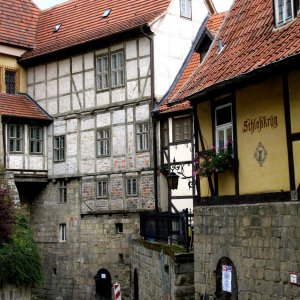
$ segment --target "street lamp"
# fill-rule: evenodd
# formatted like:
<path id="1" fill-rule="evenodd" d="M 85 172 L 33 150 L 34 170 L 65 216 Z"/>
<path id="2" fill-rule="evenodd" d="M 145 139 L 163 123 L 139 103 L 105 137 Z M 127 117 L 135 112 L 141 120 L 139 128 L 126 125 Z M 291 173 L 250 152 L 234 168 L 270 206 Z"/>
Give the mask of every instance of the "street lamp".
<path id="1" fill-rule="evenodd" d="M 176 190 L 178 187 L 178 183 L 179 177 L 176 173 L 172 172 L 170 172 L 167 176 L 167 181 L 169 190 Z"/>

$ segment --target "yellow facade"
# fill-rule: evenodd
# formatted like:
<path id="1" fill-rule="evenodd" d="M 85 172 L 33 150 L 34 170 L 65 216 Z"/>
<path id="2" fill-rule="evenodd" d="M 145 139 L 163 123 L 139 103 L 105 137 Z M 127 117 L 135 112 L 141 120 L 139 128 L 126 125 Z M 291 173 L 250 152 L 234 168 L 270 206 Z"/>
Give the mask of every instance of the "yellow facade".
<path id="1" fill-rule="evenodd" d="M 236 116 L 233 116 L 236 124 L 236 145 L 238 153 L 238 179 L 239 195 L 255 194 L 285 191 L 290 191 L 290 184 L 286 127 L 283 86 L 283 80 L 281 76 L 277 76 L 259 83 L 248 85 L 235 91 L 236 105 Z M 292 133 L 300 133 L 300 88 L 299 84 L 300 78 L 300 72 L 289 73 L 289 87 Z M 203 138 L 207 143 L 206 147 L 212 145 L 212 127 L 210 101 L 206 101 L 198 104 L 198 116 Z M 235 195 L 235 178 L 233 169 L 229 169 L 225 173 L 218 175 L 218 196 L 231 195 Z M 300 141 L 293 142 L 296 189 L 300 182 L 300 174 L 299 170 L 300 162 Z M 207 178 L 200 178 L 201 197 L 205 197 L 210 196 L 210 193 Z"/>
<path id="2" fill-rule="evenodd" d="M 5 92 L 3 87 L 4 79 L 4 69 L 6 68 L 14 70 L 18 70 L 17 78 L 18 82 L 17 83 L 18 87 L 17 91 L 19 92 L 26 93 L 27 89 L 26 87 L 27 75 L 26 70 L 17 63 L 17 59 L 16 57 L 2 54 L 0 54 L 0 74 L 1 78 L 0 79 L 2 84 L 1 85 L 1 92 Z"/>

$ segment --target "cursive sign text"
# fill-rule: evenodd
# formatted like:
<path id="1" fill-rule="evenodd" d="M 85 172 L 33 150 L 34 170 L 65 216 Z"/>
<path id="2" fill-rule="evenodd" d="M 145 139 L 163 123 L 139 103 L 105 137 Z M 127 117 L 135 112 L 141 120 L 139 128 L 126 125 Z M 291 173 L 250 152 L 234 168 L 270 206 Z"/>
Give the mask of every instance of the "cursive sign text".
<path id="1" fill-rule="evenodd" d="M 269 128 L 269 127 L 273 129 L 278 127 L 278 120 L 277 116 L 273 116 L 273 115 L 269 117 L 265 116 L 259 116 L 258 118 L 248 119 L 244 121 L 244 126 L 243 124 L 242 132 L 244 133 L 248 132 L 252 134 L 257 131 L 258 132 L 259 132 L 264 128 Z"/>

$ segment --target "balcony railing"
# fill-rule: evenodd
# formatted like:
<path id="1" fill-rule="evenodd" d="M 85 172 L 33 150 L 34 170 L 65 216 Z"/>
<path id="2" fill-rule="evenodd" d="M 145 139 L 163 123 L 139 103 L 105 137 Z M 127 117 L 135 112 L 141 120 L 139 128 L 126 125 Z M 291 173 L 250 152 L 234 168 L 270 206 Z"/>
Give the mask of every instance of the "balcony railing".
<path id="1" fill-rule="evenodd" d="M 140 216 L 140 235 L 147 240 L 161 242 L 171 244 L 176 244 L 181 245 L 185 247 L 187 252 L 193 249 L 193 214 L 186 209 L 181 213 L 172 213 L 168 212 L 160 213 L 142 213 Z"/>

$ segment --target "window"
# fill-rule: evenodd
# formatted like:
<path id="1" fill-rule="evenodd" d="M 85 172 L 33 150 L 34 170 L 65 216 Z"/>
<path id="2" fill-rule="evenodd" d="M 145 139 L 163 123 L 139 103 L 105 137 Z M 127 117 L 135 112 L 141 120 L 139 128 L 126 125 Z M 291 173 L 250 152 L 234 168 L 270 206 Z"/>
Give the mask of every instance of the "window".
<path id="1" fill-rule="evenodd" d="M 62 180 L 58 181 L 58 199 L 59 203 L 66 203 L 67 201 L 67 184 L 65 180 Z"/>
<path id="2" fill-rule="evenodd" d="M 126 180 L 126 194 L 129 196 L 137 196 L 137 178 L 130 178 Z"/>
<path id="3" fill-rule="evenodd" d="M 274 5 L 275 9 L 275 18 L 276 26 L 280 26 L 290 21 L 294 18 L 295 5 L 294 1 L 296 0 L 273 0 L 275 1 Z"/>
<path id="4" fill-rule="evenodd" d="M 168 147 L 168 141 L 169 143 L 168 134 L 168 120 L 162 120 L 161 123 L 161 144 L 162 148 L 164 148 Z"/>
<path id="5" fill-rule="evenodd" d="M 227 144 L 232 141 L 232 131 L 233 133 L 232 124 L 232 108 L 231 104 L 227 104 L 216 108 L 215 114 L 216 138 L 216 149 L 227 147 Z"/>
<path id="6" fill-rule="evenodd" d="M 1 93 L 14 94 L 18 92 L 19 92 L 19 76 L 20 78 L 19 70 L 18 68 L 14 68 L 5 66 L 0 66 L 0 91 Z"/>
<path id="7" fill-rule="evenodd" d="M 23 150 L 23 126 L 21 125 L 10 125 L 9 128 L 9 148 L 10 152 L 20 152 L 20 154 Z"/>
<path id="8" fill-rule="evenodd" d="M 66 241 L 66 224 L 60 224 L 59 227 L 59 240 L 62 242 Z"/>
<path id="9" fill-rule="evenodd" d="M 123 233 L 123 223 L 115 223 L 116 233 L 118 234 Z"/>
<path id="10" fill-rule="evenodd" d="M 189 117 L 182 117 L 180 118 L 175 118 L 173 119 L 174 133 L 174 141 L 177 142 L 181 142 L 191 140 L 191 129 L 192 127 L 191 122 L 191 118 Z"/>
<path id="11" fill-rule="evenodd" d="M 102 180 L 97 182 L 97 197 L 102 198 L 107 197 L 108 193 L 108 184 L 107 180 Z"/>
<path id="12" fill-rule="evenodd" d="M 180 0 L 180 13 L 181 17 L 187 18 L 190 19 L 192 18 L 192 7 L 191 0 Z"/>
<path id="13" fill-rule="evenodd" d="M 137 147 L 137 151 L 144 151 L 149 149 L 149 124 L 147 123 L 136 124 L 136 129 Z"/>
<path id="14" fill-rule="evenodd" d="M 97 156 L 109 156 L 110 154 L 110 130 L 108 129 L 102 129 L 97 131 Z"/>
<path id="15" fill-rule="evenodd" d="M 42 128 L 40 127 L 30 127 L 30 153 L 33 154 L 42 154 L 42 149 L 43 139 Z"/>
<path id="16" fill-rule="evenodd" d="M 60 162 L 65 160 L 65 136 L 57 136 L 59 137 L 54 137 L 54 161 L 56 162 Z"/>
<path id="17" fill-rule="evenodd" d="M 110 87 L 114 88 L 124 86 L 125 80 L 125 73 L 124 69 L 125 65 L 124 60 L 124 51 L 120 51 L 109 55 L 105 55 L 101 56 L 96 59 L 97 65 L 97 90 L 104 90 Z"/>

